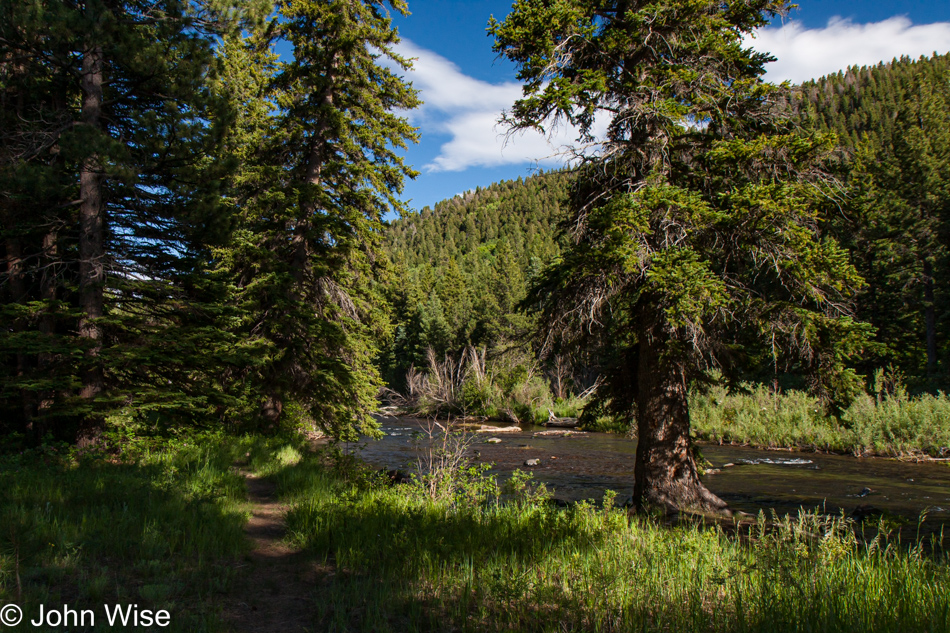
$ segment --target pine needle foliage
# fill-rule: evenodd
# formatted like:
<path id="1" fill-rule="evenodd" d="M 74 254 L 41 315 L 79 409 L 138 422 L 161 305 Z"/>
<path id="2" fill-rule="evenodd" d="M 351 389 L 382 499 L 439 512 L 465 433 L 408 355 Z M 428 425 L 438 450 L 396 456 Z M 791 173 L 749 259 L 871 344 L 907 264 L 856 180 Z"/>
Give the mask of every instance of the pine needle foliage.
<path id="1" fill-rule="evenodd" d="M 231 166 L 214 160 L 226 121 L 225 104 L 208 91 L 208 78 L 215 65 L 215 40 L 238 26 L 242 13 L 225 2 L 91 0 L 84 3 L 45 0 L 36 2 L 0 1 L 0 87 L 5 105 L 0 157 L 0 213 L 4 229 L 6 267 L 3 282 L 2 386 L 5 416 L 12 430 L 30 431 L 39 440 L 47 431 L 64 436 L 97 425 L 112 409 L 131 404 L 176 415 L 204 416 L 221 404 L 210 384 L 217 380 L 215 351 L 235 344 L 222 328 L 221 285 L 208 269 L 210 248 L 227 240 L 231 216 L 221 207 L 221 187 Z"/>
<path id="2" fill-rule="evenodd" d="M 398 38 L 387 9 L 405 13 L 405 3 L 361 0 L 281 2 L 278 41 L 292 45 L 294 60 L 276 64 L 268 90 L 277 108 L 269 114 L 254 165 L 241 176 L 248 190 L 243 196 L 240 241 L 230 255 L 238 287 L 237 302 L 246 317 L 242 327 L 246 336 L 263 344 L 266 356 L 247 376 L 264 422 L 278 423 L 289 405 L 300 407 L 322 429 L 337 438 L 352 438 L 357 429 L 372 431 L 375 427 L 368 414 L 374 409 L 379 380 L 373 363 L 379 342 L 388 334 L 388 315 L 376 283 L 388 273 L 379 251 L 383 214 L 404 209 L 399 196 L 404 178 L 416 175 L 397 153 L 416 137 L 416 132 L 398 111 L 415 107 L 419 102 L 415 92 L 399 75 L 410 63 L 393 50 Z"/>
<path id="3" fill-rule="evenodd" d="M 806 84 L 792 92 L 791 108 L 803 127 L 836 132 L 845 151 L 842 171 L 850 186 L 844 210 L 832 224 L 868 284 L 858 298 L 857 314 L 876 328 L 875 346 L 861 367 L 868 373 L 876 366 L 891 364 L 914 376 L 927 377 L 917 386 L 932 389 L 945 384 L 950 360 L 950 320 L 946 319 L 950 305 L 950 254 L 946 245 L 950 243 L 950 70 L 950 54 L 917 59 L 903 58 L 871 67 L 855 67 Z"/>
<path id="4" fill-rule="evenodd" d="M 824 164 L 836 141 L 831 135 L 798 135 L 776 106 L 784 89 L 761 80 L 769 56 L 744 47 L 742 37 L 789 8 L 784 1 L 756 0 L 725 4 L 708 1 L 519 0 L 503 23 L 489 22 L 497 51 L 517 64 L 525 93 L 506 116 L 511 129 L 541 129 L 567 122 L 579 128 L 577 182 L 573 195 L 572 245 L 533 289 L 551 336 L 581 337 L 599 328 L 619 364 L 601 392 L 614 409 L 636 414 L 639 438 L 634 497 L 639 506 L 716 510 L 725 505 L 700 484 L 689 448 L 688 386 L 708 365 L 735 367 L 764 347 L 776 362 L 800 358 L 830 400 L 850 395 L 859 385 L 845 362 L 861 345 L 863 330 L 851 319 L 850 304 L 861 280 L 842 248 L 820 229 L 821 209 L 833 192 Z M 602 139 L 594 137 L 597 120 L 609 123 Z"/>

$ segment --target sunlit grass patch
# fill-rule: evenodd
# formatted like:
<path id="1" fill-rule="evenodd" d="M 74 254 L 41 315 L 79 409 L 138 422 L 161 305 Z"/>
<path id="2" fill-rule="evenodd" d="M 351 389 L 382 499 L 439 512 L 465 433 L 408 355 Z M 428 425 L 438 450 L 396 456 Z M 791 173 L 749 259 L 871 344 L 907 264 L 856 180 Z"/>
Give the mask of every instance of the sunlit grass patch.
<path id="1" fill-rule="evenodd" d="M 599 507 L 584 502 L 563 510 L 553 506 L 540 494 L 510 498 L 487 495 L 478 502 L 436 502 L 412 486 L 384 487 L 360 479 L 346 485 L 324 469 L 303 462 L 303 475 L 285 479 L 288 494 L 298 501 L 287 519 L 293 538 L 320 559 L 337 564 L 338 572 L 321 591 L 323 614 L 317 629 L 392 631 L 413 630 L 528 631 L 946 631 L 950 626 L 950 575 L 946 553 L 932 554 L 924 542 L 915 547 L 898 547 L 883 534 L 867 542 L 857 538 L 850 520 L 805 513 L 791 518 L 764 518 L 740 530 L 741 539 L 718 527 L 691 523 L 674 527 L 652 518 L 629 518 L 608 499 Z M 308 476 L 315 484 L 308 495 Z"/>
<path id="2" fill-rule="evenodd" d="M 74 459 L 68 455 L 28 454 L 3 459 L 0 476 L 0 603 L 17 599 L 27 613 L 35 613 L 39 604 L 65 604 L 101 611 L 103 603 L 136 603 L 146 608 L 171 610 L 173 630 L 198 631 L 214 626 L 214 597 L 229 590 L 236 573 L 234 561 L 248 549 L 242 528 L 246 520 L 244 480 L 231 470 L 236 450 L 235 444 L 219 436 L 195 437 L 189 439 L 142 443 L 119 458 Z"/>

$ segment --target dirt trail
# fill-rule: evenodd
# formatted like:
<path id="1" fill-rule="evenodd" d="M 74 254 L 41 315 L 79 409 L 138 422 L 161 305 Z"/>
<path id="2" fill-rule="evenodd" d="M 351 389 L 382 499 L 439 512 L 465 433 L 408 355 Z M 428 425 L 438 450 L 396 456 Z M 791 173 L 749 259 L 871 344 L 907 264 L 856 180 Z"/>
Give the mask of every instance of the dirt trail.
<path id="1" fill-rule="evenodd" d="M 277 502 L 275 484 L 250 473 L 244 472 L 252 516 L 245 527 L 245 532 L 253 546 L 246 559 L 249 566 L 240 597 L 225 608 L 224 618 L 229 631 L 253 633 L 303 633 L 315 630 L 316 622 L 314 611 L 315 588 L 326 571 L 300 551 L 287 545 L 283 541 L 286 531 L 284 516 L 288 506 Z"/>

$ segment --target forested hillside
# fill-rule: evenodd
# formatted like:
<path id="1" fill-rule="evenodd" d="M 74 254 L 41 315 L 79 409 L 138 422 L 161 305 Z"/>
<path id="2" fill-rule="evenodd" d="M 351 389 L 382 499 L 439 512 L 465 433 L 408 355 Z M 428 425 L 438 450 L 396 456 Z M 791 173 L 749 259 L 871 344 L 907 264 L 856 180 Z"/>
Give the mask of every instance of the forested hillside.
<path id="1" fill-rule="evenodd" d="M 485 188 L 478 188 L 437 203 L 433 209 L 427 207 L 392 223 L 387 232 L 391 249 L 403 255 L 407 266 L 413 268 L 427 264 L 436 264 L 455 258 L 464 267 L 476 271 L 479 262 L 485 262 L 485 249 L 493 253 L 497 246 L 506 243 L 512 248 L 520 264 L 527 269 L 533 257 L 546 261 L 560 253 L 556 237 L 551 229 L 562 217 L 562 209 L 571 179 L 565 172 L 548 172 L 527 178 L 500 182 Z"/>
<path id="2" fill-rule="evenodd" d="M 842 176 L 848 186 L 839 213 L 833 220 L 836 238 L 850 249 L 853 262 L 868 284 L 859 296 L 855 315 L 876 327 L 875 346 L 869 350 L 862 368 L 893 364 L 912 376 L 929 376 L 932 389 L 938 373 L 946 379 L 950 355 L 950 186 L 950 54 L 915 60 L 906 58 L 869 68 L 855 68 L 800 86 L 792 100 L 802 126 L 808 129 L 835 131 L 847 153 Z"/>
<path id="3" fill-rule="evenodd" d="M 456 355 L 468 344 L 494 346 L 517 341 L 524 343 L 530 331 L 530 321 L 516 307 L 525 297 L 530 280 L 560 253 L 560 238 L 555 228 L 562 219 L 571 177 L 563 172 L 551 172 L 504 182 L 464 193 L 396 221 L 388 229 L 387 236 L 398 282 L 389 287 L 389 298 L 399 318 L 393 343 L 385 359 L 385 374 L 392 384 L 400 385 L 409 366 L 425 366 L 427 348 L 432 347 L 439 357 L 448 352 Z"/>
<path id="4" fill-rule="evenodd" d="M 865 377 L 882 367 L 897 368 L 924 390 L 944 386 L 950 351 L 950 269 L 948 259 L 950 228 L 950 54 L 917 60 L 906 58 L 869 68 L 853 68 L 797 87 L 780 101 L 804 131 L 835 132 L 840 146 L 837 177 L 840 183 L 823 222 L 826 230 L 848 249 L 852 261 L 866 281 L 853 307 L 856 318 L 874 326 L 874 336 L 857 363 Z M 432 346 L 440 357 L 447 352 L 458 355 L 467 344 L 506 348 L 515 341 L 530 350 L 529 319 L 515 309 L 542 268 L 561 253 L 558 223 L 563 219 L 572 180 L 565 171 L 500 183 L 455 197 L 393 222 L 386 235 L 401 283 L 394 286 L 391 297 L 397 320 L 396 340 L 385 356 L 385 374 L 391 384 L 400 386 L 409 365 L 425 366 L 425 348 Z"/>
<path id="5" fill-rule="evenodd" d="M 875 144 L 888 143 L 893 144 L 908 121 L 909 110 L 921 96 L 921 89 L 939 90 L 939 84 L 947 82 L 947 74 L 950 70 L 950 55 L 936 55 L 930 58 L 912 59 L 907 57 L 869 67 L 851 67 L 834 74 L 794 87 L 789 102 L 801 124 L 807 128 L 835 132 L 842 146 L 853 148 L 863 143 L 867 134 Z"/>

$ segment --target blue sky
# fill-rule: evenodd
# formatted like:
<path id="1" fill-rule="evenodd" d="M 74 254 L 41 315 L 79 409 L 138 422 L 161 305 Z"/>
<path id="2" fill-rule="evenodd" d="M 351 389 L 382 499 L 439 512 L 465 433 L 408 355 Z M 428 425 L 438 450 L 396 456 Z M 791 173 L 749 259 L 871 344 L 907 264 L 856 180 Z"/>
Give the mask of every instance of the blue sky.
<path id="1" fill-rule="evenodd" d="M 404 196 L 416 210 L 459 193 L 500 180 L 530 175 L 540 168 L 552 168 L 560 164 L 555 151 L 572 140 L 570 130 L 563 130 L 557 139 L 545 139 L 535 134 L 506 140 L 503 128 L 494 124 L 501 112 L 521 95 L 513 64 L 496 58 L 485 30 L 490 14 L 501 21 L 511 8 L 511 0 L 409 0 L 410 16 L 395 18 L 403 40 L 401 53 L 417 58 L 414 69 L 408 76 L 426 104 L 408 117 L 421 131 L 421 142 L 408 150 L 405 160 L 421 173 L 414 181 L 407 181 Z M 797 82 L 827 74 L 853 64 L 872 64 L 901 55 L 916 56 L 950 52 L 950 0 L 799 0 L 799 9 L 758 33 L 750 45 L 770 52 L 779 59 L 769 66 L 767 78 L 773 81 L 789 80 Z"/>

